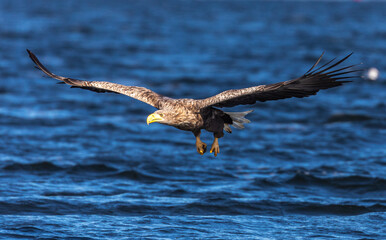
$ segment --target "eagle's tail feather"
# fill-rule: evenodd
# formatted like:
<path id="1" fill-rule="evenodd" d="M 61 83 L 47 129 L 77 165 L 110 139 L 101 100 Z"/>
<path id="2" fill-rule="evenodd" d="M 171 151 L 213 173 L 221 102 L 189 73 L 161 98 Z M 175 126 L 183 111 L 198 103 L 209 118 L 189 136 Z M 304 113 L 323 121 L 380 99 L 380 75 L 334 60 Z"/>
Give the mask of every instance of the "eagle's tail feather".
<path id="1" fill-rule="evenodd" d="M 224 124 L 224 130 L 230 133 L 232 132 L 230 126 L 228 125 L 231 125 L 236 128 L 238 129 L 242 129 L 244 128 L 244 124 L 249 123 L 250 123 L 250 120 L 246 119 L 245 116 L 250 113 L 254 111 L 252 110 L 248 110 L 250 111 L 240 112 L 224 112 L 227 114 L 231 117 L 232 121 L 232 124 Z"/>

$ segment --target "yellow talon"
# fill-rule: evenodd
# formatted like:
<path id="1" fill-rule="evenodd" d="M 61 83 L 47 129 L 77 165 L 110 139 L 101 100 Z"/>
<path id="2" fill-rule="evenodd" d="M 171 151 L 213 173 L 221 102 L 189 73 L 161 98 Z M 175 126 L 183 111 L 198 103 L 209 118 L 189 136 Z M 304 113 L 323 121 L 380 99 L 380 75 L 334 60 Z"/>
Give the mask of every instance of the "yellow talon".
<path id="1" fill-rule="evenodd" d="M 211 148 L 210 153 L 214 153 L 215 158 L 216 157 L 220 151 L 218 143 L 218 138 L 215 138 Z"/>
<path id="2" fill-rule="evenodd" d="M 203 155 L 206 151 L 207 145 L 200 140 L 199 135 L 200 134 L 196 135 L 196 146 L 197 152 L 201 155 Z"/>

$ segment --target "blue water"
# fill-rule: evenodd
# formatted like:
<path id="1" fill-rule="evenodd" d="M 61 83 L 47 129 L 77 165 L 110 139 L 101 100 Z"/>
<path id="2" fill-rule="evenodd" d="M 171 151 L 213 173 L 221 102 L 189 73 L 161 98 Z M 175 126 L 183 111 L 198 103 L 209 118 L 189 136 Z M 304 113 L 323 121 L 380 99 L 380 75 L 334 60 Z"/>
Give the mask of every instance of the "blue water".
<path id="1" fill-rule="evenodd" d="M 0 239 L 245 239 L 386 239 L 386 233 L 386 101 L 386 23 L 386 4 L 381 2 L 309 2 L 198 1 L 23 1 L 1 0 L 0 8 Z M 121 95 L 96 93 L 57 84 L 35 68 L 24 50 L 30 48 L 53 72 L 66 76 L 91 80 L 106 80 L 122 84 L 144 86 L 171 97 L 205 98 L 224 90 L 287 80 L 301 75 L 313 64 L 322 51 L 326 51 L 324 62 L 336 56 L 341 57 L 351 52 L 355 52 L 346 64 L 363 63 L 362 68 L 377 67 L 381 74 L 377 82 L 358 79 L 341 87 L 324 91 L 310 98 L 282 100 L 237 107 L 230 111 L 256 110 L 248 117 L 253 121 L 243 130 L 235 130 L 220 140 L 221 153 L 216 158 L 208 153 L 201 157 L 196 151 L 193 134 L 158 124 L 146 125 L 146 117 L 156 109 Z M 204 132 L 203 140 L 210 145 L 213 135 Z"/>

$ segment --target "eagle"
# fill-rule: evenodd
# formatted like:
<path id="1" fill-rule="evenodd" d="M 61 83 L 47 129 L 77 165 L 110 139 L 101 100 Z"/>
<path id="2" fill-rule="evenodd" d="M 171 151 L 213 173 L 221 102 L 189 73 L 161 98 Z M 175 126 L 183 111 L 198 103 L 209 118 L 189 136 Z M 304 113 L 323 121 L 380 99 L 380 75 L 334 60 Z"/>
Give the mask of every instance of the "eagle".
<path id="1" fill-rule="evenodd" d="M 346 79 L 359 77 L 352 74 L 361 70 L 352 69 L 355 65 L 335 68 L 352 55 L 351 53 L 340 60 L 333 59 L 322 66 L 317 67 L 323 56 L 324 51 L 312 67 L 304 74 L 298 78 L 272 84 L 262 85 L 239 89 L 232 89 L 204 99 L 192 99 L 186 98 L 176 99 L 161 95 L 147 88 L 136 86 L 128 86 L 110 82 L 102 81 L 87 81 L 64 77 L 55 74 L 49 71 L 38 59 L 31 51 L 27 49 L 29 56 L 39 69 L 49 76 L 71 86 L 71 88 L 81 88 L 101 93 L 110 92 L 122 94 L 146 103 L 158 109 L 147 117 L 147 124 L 154 123 L 159 123 L 171 126 L 181 130 L 190 131 L 194 134 L 197 152 L 202 155 L 207 151 L 207 145 L 200 140 L 201 130 L 205 129 L 207 131 L 213 133 L 214 140 L 209 151 L 216 156 L 220 153 L 219 138 L 224 137 L 224 130 L 229 133 L 233 132 L 229 126 L 239 129 L 243 129 L 245 124 L 251 122 L 244 116 L 253 111 L 237 112 L 225 112 L 219 108 L 227 108 L 239 105 L 248 105 L 255 104 L 257 101 L 262 102 L 290 98 L 294 97 L 301 98 L 315 95 L 320 90 L 339 86 L 350 81 Z"/>

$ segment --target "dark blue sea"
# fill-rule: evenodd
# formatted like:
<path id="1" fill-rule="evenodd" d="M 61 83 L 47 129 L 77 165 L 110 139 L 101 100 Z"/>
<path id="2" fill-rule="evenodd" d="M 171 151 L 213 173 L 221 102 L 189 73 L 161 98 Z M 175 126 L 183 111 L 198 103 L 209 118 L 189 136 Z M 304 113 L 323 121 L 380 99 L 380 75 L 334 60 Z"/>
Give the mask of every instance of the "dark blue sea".
<path id="1" fill-rule="evenodd" d="M 0 8 L 0 239 L 386 239 L 386 3 L 363 1 L 326 2 L 187 1 L 87 1 L 1 0 Z M 26 47 L 34 52 L 48 68 L 59 75 L 88 80 L 109 81 L 127 85 L 144 86 L 164 95 L 176 98 L 205 98 L 230 88 L 240 88 L 288 80 L 300 76 L 310 68 L 324 50 L 325 56 L 322 62 L 354 52 L 344 65 L 363 63 L 359 69 L 377 68 L 381 74 L 375 82 L 361 77 L 343 86 L 323 91 L 309 98 L 280 100 L 226 109 L 230 111 L 255 110 L 248 117 L 252 122 L 243 130 L 236 130 L 220 139 L 221 153 L 216 157 L 209 153 L 202 156 L 196 153 L 194 134 L 159 124 L 146 125 L 146 118 L 155 108 L 122 95 L 107 93 L 98 93 L 56 84 L 56 80 L 45 77 L 28 58 Z M 211 133 L 203 133 L 203 141 L 211 145 L 213 137 Z"/>

